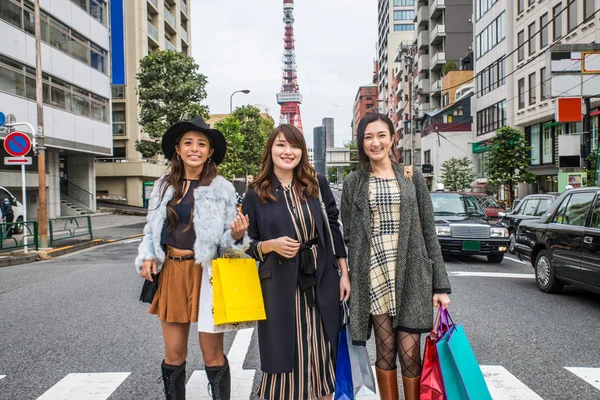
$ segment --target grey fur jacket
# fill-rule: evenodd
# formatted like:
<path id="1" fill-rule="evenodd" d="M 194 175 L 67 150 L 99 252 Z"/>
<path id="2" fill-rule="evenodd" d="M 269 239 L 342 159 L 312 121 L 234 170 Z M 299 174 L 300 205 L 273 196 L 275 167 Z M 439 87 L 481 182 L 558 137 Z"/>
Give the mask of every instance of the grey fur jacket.
<path id="1" fill-rule="evenodd" d="M 231 235 L 230 224 L 237 215 L 235 192 L 233 185 L 221 176 L 216 176 L 209 186 L 198 186 L 194 191 L 194 206 L 193 225 L 196 236 L 196 240 L 194 244 L 195 260 L 197 264 L 206 264 L 217 258 L 223 252 L 230 254 L 243 254 L 250 244 L 247 232 L 241 241 L 237 242 Z M 147 223 L 144 228 L 144 236 L 138 250 L 138 255 L 135 260 L 135 266 L 138 272 L 144 260 L 157 260 L 160 269 L 165 260 L 165 253 L 161 245 L 161 235 L 167 216 L 167 204 L 173 197 L 174 191 L 173 187 L 168 187 L 161 201 L 160 197 L 164 183 L 163 176 L 156 182 L 150 198 L 147 219 Z"/>
<path id="2" fill-rule="evenodd" d="M 450 285 L 436 233 L 434 214 L 430 195 L 423 176 L 419 171 L 415 171 L 412 180 L 404 177 L 403 166 L 394 164 L 394 168 L 401 196 L 400 226 L 396 266 L 396 294 L 397 314 L 393 319 L 393 328 L 412 333 L 431 331 L 433 323 L 433 293 L 450 293 Z M 362 169 L 348 175 L 344 180 L 341 204 L 341 217 L 344 229 L 344 235 L 348 248 L 348 261 L 352 286 L 352 293 L 349 304 L 352 339 L 355 344 L 364 344 L 369 337 L 371 329 L 370 308 L 370 288 L 369 275 L 371 259 L 371 214 L 369 204 L 369 171 Z"/>

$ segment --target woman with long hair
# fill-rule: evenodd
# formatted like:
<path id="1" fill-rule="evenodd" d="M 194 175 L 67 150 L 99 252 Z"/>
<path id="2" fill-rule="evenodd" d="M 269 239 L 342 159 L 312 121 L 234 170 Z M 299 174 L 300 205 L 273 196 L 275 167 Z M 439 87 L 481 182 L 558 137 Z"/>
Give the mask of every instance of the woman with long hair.
<path id="1" fill-rule="evenodd" d="M 338 211 L 334 197 L 325 178 L 316 174 L 309 162 L 304 135 L 292 125 L 284 124 L 274 129 L 268 138 L 262 161 L 261 171 L 248 189 L 243 205 L 243 211 L 250 218 L 248 231 L 251 241 L 248 253 L 260 262 L 259 271 L 267 318 L 258 322 L 258 332 L 262 377 L 257 393 L 260 398 L 274 400 L 330 398 L 334 390 L 337 344 L 340 327 L 340 301 L 350 296 L 350 285 L 345 258 L 345 249 L 338 221 Z M 321 196 L 326 214 L 326 218 L 319 200 Z"/>
<path id="2" fill-rule="evenodd" d="M 394 142 L 394 124 L 386 115 L 371 112 L 360 120 L 357 131 L 357 140 L 360 169 L 344 178 L 341 211 L 353 287 L 353 298 L 349 305 L 352 342 L 365 345 L 373 325 L 377 350 L 376 373 L 382 400 L 398 400 L 398 388 L 396 358 L 400 359 L 405 400 L 418 400 L 421 369 L 420 334 L 432 330 L 434 306 L 448 307 L 450 286 L 436 233 L 434 215 L 429 192 L 422 173 L 393 162 L 390 155 Z"/>
<path id="3" fill-rule="evenodd" d="M 178 122 L 168 129 L 162 139 L 162 149 L 166 158 L 171 161 L 170 171 L 156 182 L 149 202 L 148 219 L 135 263 L 140 276 L 150 281 L 158 278 L 158 287 L 149 311 L 160 319 L 165 347 L 162 365 L 162 376 L 166 398 L 170 400 L 185 400 L 186 364 L 188 337 L 191 322 L 198 322 L 200 289 L 203 266 L 208 265 L 219 256 L 218 251 L 243 253 L 250 243 L 247 235 L 248 219 L 236 210 L 235 191 L 233 185 L 218 174 L 218 166 L 225 156 L 226 144 L 222 133 L 215 129 L 210 129 L 201 117 L 196 117 L 191 120 Z M 228 363 L 223 351 L 223 334 L 199 332 L 199 340 L 212 393 L 213 399 L 230 400 L 230 373 Z"/>

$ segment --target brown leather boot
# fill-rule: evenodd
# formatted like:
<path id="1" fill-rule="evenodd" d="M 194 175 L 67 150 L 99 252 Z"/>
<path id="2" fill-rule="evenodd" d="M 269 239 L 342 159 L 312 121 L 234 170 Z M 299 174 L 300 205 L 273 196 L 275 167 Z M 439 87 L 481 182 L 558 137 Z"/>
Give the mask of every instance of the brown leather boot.
<path id="1" fill-rule="evenodd" d="M 402 378 L 404 394 L 404 400 L 420 400 L 420 376 L 413 378 L 408 378 L 403 375 Z"/>
<path id="2" fill-rule="evenodd" d="M 397 369 L 389 370 L 383 370 L 376 367 L 376 375 L 379 388 L 380 396 L 380 400 L 398 400 L 398 388 L 397 373 Z"/>

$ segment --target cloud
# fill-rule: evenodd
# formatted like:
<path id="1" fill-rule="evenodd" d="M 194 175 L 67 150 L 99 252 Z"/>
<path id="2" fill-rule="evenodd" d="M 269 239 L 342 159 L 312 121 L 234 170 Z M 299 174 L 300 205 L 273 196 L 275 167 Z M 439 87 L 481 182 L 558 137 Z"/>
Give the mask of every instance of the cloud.
<path id="1" fill-rule="evenodd" d="M 298 82 L 304 101 L 300 106 L 304 131 L 308 143 L 312 144 L 313 128 L 320 125 L 323 117 L 335 118 L 335 141 L 337 146 L 350 139 L 353 102 L 359 86 L 371 82 L 377 39 L 377 0 L 295 0 L 295 19 L 296 59 L 298 71 Z M 250 95 L 235 94 L 232 106 L 246 104 L 260 104 L 268 106 L 270 114 L 278 121 L 280 112 L 275 97 L 281 88 L 281 73 L 284 29 L 283 24 L 282 0 L 220 0 L 192 0 L 191 9 L 192 55 L 209 81 L 207 103 L 212 113 L 225 113 L 229 111 L 229 100 L 232 92 L 243 89 L 251 89 Z"/>

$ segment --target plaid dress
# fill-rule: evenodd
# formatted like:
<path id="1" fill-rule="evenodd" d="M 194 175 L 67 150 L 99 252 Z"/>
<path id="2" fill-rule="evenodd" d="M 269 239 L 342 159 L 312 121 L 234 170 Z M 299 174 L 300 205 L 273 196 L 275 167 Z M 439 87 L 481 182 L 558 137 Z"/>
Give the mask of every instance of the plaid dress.
<path id="1" fill-rule="evenodd" d="M 370 314 L 375 315 L 386 315 L 395 316 L 397 311 L 395 291 L 397 253 L 399 229 L 400 207 L 401 198 L 397 178 L 379 178 L 372 175 L 369 178 L 369 205 L 371 216 L 371 231 L 372 235 L 371 262 L 369 275 L 370 283 Z"/>

